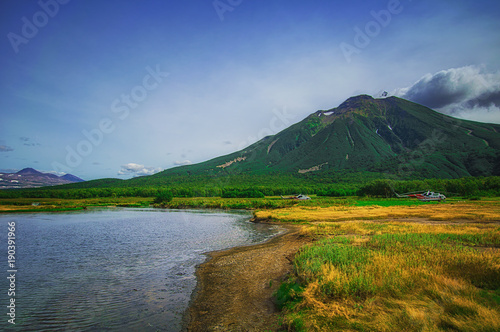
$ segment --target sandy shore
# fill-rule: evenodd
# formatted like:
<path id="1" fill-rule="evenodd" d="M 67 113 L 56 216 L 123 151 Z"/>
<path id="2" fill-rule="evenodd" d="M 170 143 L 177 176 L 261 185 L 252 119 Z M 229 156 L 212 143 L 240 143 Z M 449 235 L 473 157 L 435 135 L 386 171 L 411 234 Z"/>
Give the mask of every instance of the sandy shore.
<path id="1" fill-rule="evenodd" d="M 187 324 L 186 331 L 275 331 L 279 328 L 278 317 L 272 296 L 285 276 L 292 270 L 291 262 L 296 251 L 308 241 L 304 238 L 300 237 L 298 233 L 300 226 L 287 225 L 288 232 L 276 237 L 265 243 L 252 246 L 240 247 L 209 254 L 210 259 L 197 268 L 198 287 L 186 316 Z"/>

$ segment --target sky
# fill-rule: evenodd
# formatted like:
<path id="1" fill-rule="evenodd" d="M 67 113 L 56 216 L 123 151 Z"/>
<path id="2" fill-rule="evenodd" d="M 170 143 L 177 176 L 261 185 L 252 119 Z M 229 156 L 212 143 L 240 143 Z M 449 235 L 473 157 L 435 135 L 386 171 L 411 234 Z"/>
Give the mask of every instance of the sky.
<path id="1" fill-rule="evenodd" d="M 361 94 L 380 96 L 383 92 L 414 101 L 449 115 L 481 122 L 500 123 L 500 2 L 488 0 L 465 1 L 395 0 L 374 1 L 286 0 L 1 0 L 0 8 L 0 172 L 14 172 L 27 167 L 58 174 L 70 173 L 87 180 L 110 177 L 123 179 L 151 174 L 176 166 L 200 162 L 237 151 L 270 134 L 275 134 L 316 111 L 334 108 L 350 97 Z"/>

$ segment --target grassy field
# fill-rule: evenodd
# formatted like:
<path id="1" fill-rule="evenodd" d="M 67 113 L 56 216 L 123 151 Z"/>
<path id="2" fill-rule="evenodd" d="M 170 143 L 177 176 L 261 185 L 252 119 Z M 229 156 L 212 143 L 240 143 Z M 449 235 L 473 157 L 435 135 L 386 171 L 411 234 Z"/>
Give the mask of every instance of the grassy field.
<path id="1" fill-rule="evenodd" d="M 311 222 L 328 221 L 333 222 L 353 220 L 402 219 L 409 218 L 424 218 L 443 221 L 452 220 L 465 220 L 496 221 L 500 220 L 500 200 L 496 198 L 489 198 L 475 201 L 454 199 L 443 202 L 421 202 L 417 200 L 401 199 L 381 199 L 377 200 L 369 199 L 354 200 L 350 199 L 342 200 L 338 199 L 329 201 L 330 205 L 324 205 L 311 201 L 277 210 L 262 210 L 254 212 L 257 218 L 283 222 Z"/>
<path id="2" fill-rule="evenodd" d="M 81 210 L 88 207 L 97 206 L 115 206 L 138 207 L 149 206 L 154 198 L 132 197 L 113 198 L 108 198 L 69 199 L 47 198 L 26 198 L 4 199 L 0 199 L 0 212 L 6 213 L 19 212 L 51 212 L 60 211 Z"/>
<path id="3" fill-rule="evenodd" d="M 154 197 L 147 198 L 139 197 L 124 197 L 114 198 L 111 197 L 107 198 L 71 199 L 47 198 L 24 198 L 0 199 L 0 212 L 32 212 L 55 211 L 65 211 L 75 209 L 81 209 L 94 206 L 115 206 L 138 207 L 153 206 Z M 296 201 L 288 200 L 284 200 L 279 197 L 253 198 L 231 198 L 209 197 L 201 197 L 199 198 L 174 198 L 171 202 L 155 207 L 160 207 L 174 209 L 199 208 L 206 209 L 244 209 L 248 210 L 259 209 L 272 209 L 288 207 L 298 204 Z"/>
<path id="4" fill-rule="evenodd" d="M 317 197 L 313 200 L 307 201 L 285 200 L 278 196 L 273 197 L 257 198 L 237 198 L 203 197 L 186 198 L 174 197 L 172 201 L 155 207 L 160 207 L 174 209 L 196 208 L 209 209 L 242 209 L 251 210 L 260 209 L 269 210 L 297 206 L 309 206 L 326 207 L 334 205 L 356 204 L 358 200 L 353 198 L 344 199 L 325 197 Z M 143 197 L 105 197 L 103 198 L 73 199 L 47 198 L 8 198 L 0 199 L 0 212 L 13 212 L 55 210 L 81 209 L 85 207 L 96 206 L 122 206 L 139 207 L 153 205 L 154 197 L 145 198 Z"/>
<path id="5" fill-rule="evenodd" d="M 253 198 L 175 198 L 164 207 L 174 208 L 253 209 L 255 217 L 265 220 L 303 224 L 300 235 L 312 239 L 312 244 L 301 249 L 293 260 L 293 272 L 281 285 L 276 295 L 277 302 L 282 311 L 283 326 L 298 331 L 500 331 L 500 198 L 483 198 L 479 200 L 450 199 L 442 203 L 403 199 L 343 198 L 315 197 L 309 201 L 284 200 L 279 197 Z M 150 206 L 154 198 L 102 198 L 75 200 L 49 199 L 4 199 L 0 201 L 0 212 L 13 211 L 49 211 L 79 209 L 89 206 Z"/>
<path id="6" fill-rule="evenodd" d="M 325 223 L 307 226 L 304 230 L 305 234 L 321 237 L 317 242 L 302 249 L 295 257 L 294 268 L 295 274 L 282 284 L 277 296 L 283 310 L 285 323 L 301 331 L 500 331 L 500 226 L 495 223 L 466 223 L 442 224 L 354 221 L 355 222 Z"/>
<path id="7" fill-rule="evenodd" d="M 498 199 L 475 201 L 452 201 L 445 203 L 404 205 L 391 201 L 364 201 L 351 205 L 321 208 L 300 206 L 270 211 L 256 211 L 256 216 L 276 220 L 303 223 L 301 235 L 312 238 L 314 243 L 301 249 L 294 259 L 294 273 L 281 286 L 276 295 L 278 304 L 283 309 L 283 324 L 297 331 L 500 331 L 500 212 Z"/>
<path id="8" fill-rule="evenodd" d="M 455 209 L 461 209 L 463 219 L 475 219 L 488 220 L 494 218 L 496 214 L 500 213 L 500 198 L 484 198 L 478 201 L 454 199 L 448 199 L 446 203 L 427 202 L 427 203 L 409 199 L 380 199 L 353 197 L 345 197 L 341 198 L 314 196 L 309 201 L 285 200 L 278 196 L 268 196 L 264 198 L 232 198 L 210 197 L 181 198 L 175 197 L 172 201 L 161 206 L 167 208 L 175 209 L 192 208 L 225 209 L 238 209 L 255 210 L 256 217 L 278 221 L 333 221 L 359 219 L 370 219 L 406 217 L 410 215 L 418 217 L 447 219 L 446 211 L 450 211 L 450 205 Z M 19 212 L 30 211 L 80 209 L 91 206 L 120 206 L 141 207 L 153 205 L 154 197 L 103 197 L 101 198 L 71 199 L 49 198 L 6 198 L 0 199 L 0 212 L 15 211 Z"/>

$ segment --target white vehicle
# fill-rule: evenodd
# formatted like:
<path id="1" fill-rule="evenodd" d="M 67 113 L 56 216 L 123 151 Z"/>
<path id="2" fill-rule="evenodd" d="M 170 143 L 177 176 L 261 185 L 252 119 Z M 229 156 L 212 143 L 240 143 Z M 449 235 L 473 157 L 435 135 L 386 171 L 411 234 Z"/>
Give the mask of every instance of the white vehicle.
<path id="1" fill-rule="evenodd" d="M 303 200 L 310 200 L 311 198 L 305 195 L 301 194 L 294 196 L 286 197 L 280 196 L 284 199 L 288 199 Z"/>

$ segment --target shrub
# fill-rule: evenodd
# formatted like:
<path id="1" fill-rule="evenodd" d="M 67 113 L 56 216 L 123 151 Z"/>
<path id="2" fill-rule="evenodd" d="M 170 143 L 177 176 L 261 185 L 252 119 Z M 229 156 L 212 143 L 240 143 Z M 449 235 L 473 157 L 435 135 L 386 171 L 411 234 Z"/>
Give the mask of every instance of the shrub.
<path id="1" fill-rule="evenodd" d="M 156 204 L 162 204 L 169 203 L 173 198 L 173 193 L 169 190 L 160 190 L 156 196 L 154 202 Z"/>
<path id="2" fill-rule="evenodd" d="M 391 183 L 389 181 L 385 180 L 375 180 L 360 188 L 359 193 L 362 196 L 370 196 L 387 197 L 392 197 L 394 194 L 393 187 Z"/>

